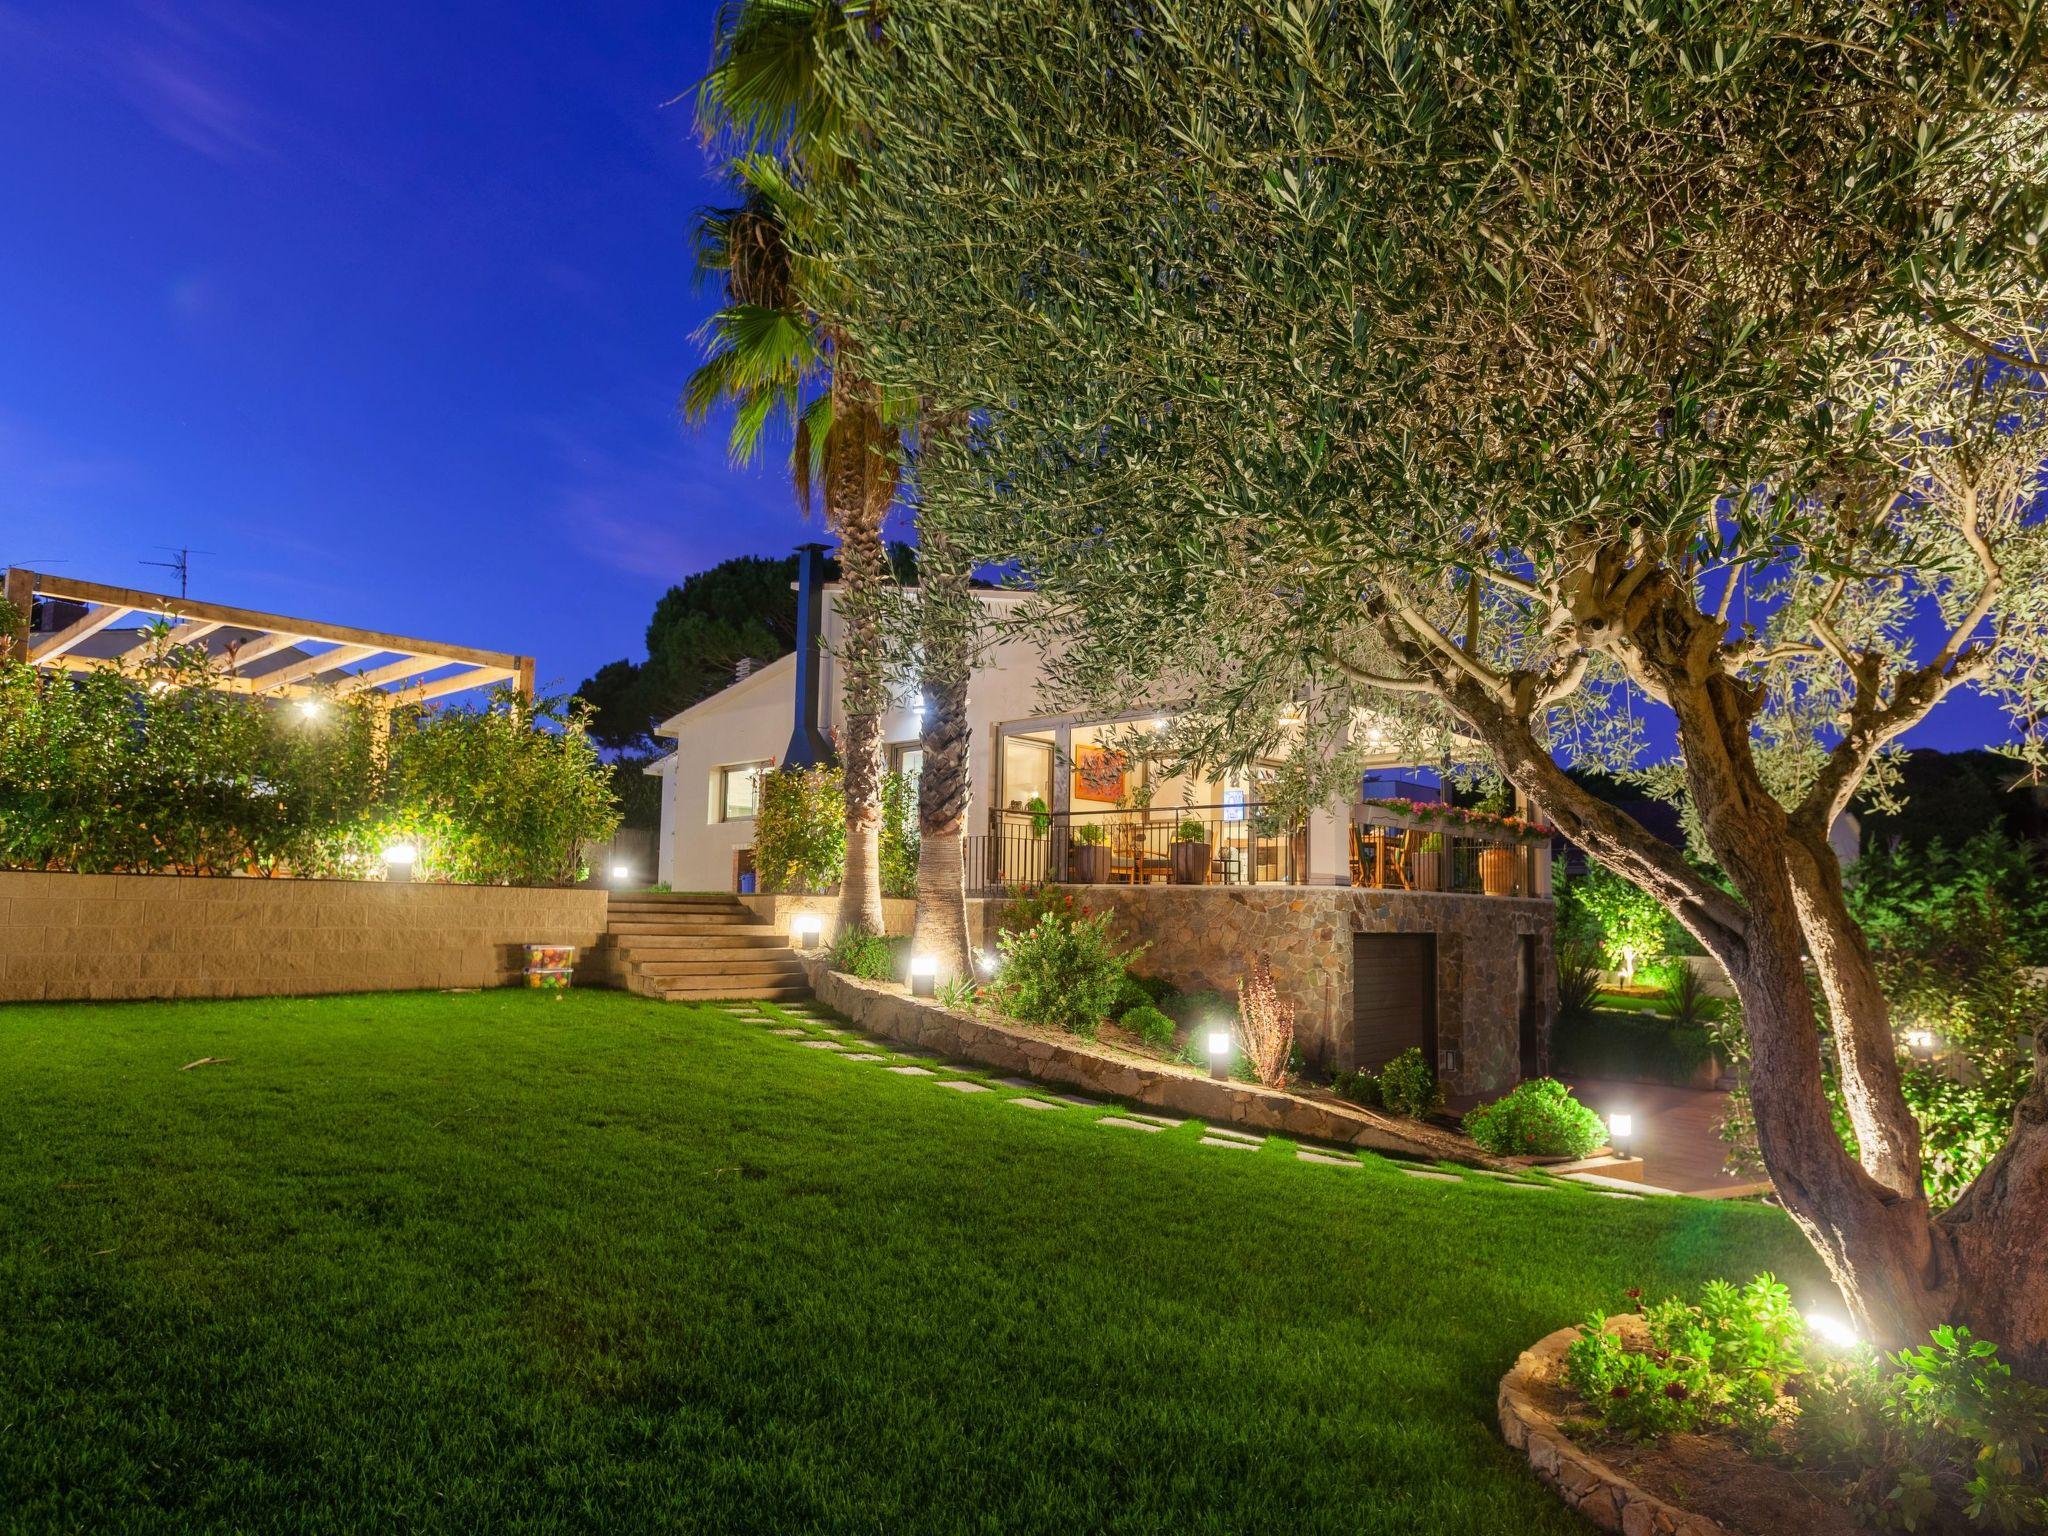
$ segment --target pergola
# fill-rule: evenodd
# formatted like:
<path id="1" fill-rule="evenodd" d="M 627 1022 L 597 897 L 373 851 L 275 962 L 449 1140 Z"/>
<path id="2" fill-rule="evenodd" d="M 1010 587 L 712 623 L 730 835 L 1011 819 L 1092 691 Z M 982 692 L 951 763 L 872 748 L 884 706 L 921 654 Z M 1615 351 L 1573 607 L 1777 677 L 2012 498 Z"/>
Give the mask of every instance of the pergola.
<path id="1" fill-rule="evenodd" d="M 430 700 L 508 681 L 526 698 L 533 695 L 535 662 L 532 658 L 78 580 L 20 568 L 7 569 L 3 594 L 18 614 L 14 651 L 39 668 L 81 673 L 128 666 L 140 661 L 152 642 L 116 627 L 125 619 L 170 623 L 169 643 L 199 646 L 219 663 L 212 686 L 223 691 L 275 698 L 354 697 L 385 706 Z M 82 616 L 51 632 L 32 632 L 29 616 L 37 599 L 83 606 Z"/>

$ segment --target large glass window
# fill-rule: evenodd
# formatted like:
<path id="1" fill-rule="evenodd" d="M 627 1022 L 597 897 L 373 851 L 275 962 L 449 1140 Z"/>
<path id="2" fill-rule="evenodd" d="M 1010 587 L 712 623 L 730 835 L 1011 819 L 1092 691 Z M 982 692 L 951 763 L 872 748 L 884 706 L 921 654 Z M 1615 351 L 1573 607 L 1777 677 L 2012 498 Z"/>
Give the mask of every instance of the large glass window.
<path id="1" fill-rule="evenodd" d="M 920 745 L 914 744 L 897 744 L 890 747 L 891 770 L 914 781 L 921 773 L 924 753 Z"/>
<path id="2" fill-rule="evenodd" d="M 718 819 L 722 821 L 749 820 L 758 812 L 760 779 L 769 766 L 765 761 L 747 764 L 727 766 L 719 770 Z"/>
<path id="3" fill-rule="evenodd" d="M 1017 736 L 1005 736 L 1003 740 L 1002 784 L 1002 804 L 1007 810 L 1026 810 L 1035 798 L 1050 806 L 1052 794 L 1053 746 L 1049 741 Z"/>

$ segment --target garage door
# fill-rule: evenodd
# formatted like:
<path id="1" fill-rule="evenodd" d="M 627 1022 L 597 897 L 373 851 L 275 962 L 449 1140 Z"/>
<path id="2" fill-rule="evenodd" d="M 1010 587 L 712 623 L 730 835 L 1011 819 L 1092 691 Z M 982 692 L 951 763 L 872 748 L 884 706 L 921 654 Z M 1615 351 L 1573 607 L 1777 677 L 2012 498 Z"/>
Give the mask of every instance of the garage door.
<path id="1" fill-rule="evenodd" d="M 1420 1048 L 1433 1071 L 1437 1064 L 1435 1005 L 1436 939 L 1431 934 L 1361 934 L 1354 936 L 1354 1027 L 1355 1059 L 1358 1067 L 1377 1069 L 1412 1046 Z"/>

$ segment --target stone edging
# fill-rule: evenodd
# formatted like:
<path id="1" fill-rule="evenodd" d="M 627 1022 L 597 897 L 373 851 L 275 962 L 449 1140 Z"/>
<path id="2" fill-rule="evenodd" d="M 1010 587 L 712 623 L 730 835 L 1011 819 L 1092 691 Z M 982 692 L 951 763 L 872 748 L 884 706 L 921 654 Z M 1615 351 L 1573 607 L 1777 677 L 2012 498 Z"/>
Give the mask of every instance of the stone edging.
<path id="1" fill-rule="evenodd" d="M 1498 1404 L 1499 1425 L 1508 1445 L 1524 1452 L 1538 1477 L 1557 1491 L 1566 1504 L 1597 1526 L 1629 1536 L 1729 1536 L 1724 1527 L 1707 1517 L 1685 1511 L 1647 1492 L 1569 1440 L 1555 1417 L 1538 1403 L 1532 1388 L 1557 1367 L 1582 1330 L 1575 1326 L 1554 1331 L 1521 1354 L 1499 1385 Z"/>
<path id="2" fill-rule="evenodd" d="M 1247 1126 L 1296 1137 L 1419 1158 L 1446 1159 L 1498 1167 L 1468 1143 L 1417 1123 L 1393 1121 L 1353 1106 L 1327 1103 L 1255 1085 L 1148 1068 L 1142 1063 L 1012 1029 L 909 996 L 896 986 L 865 981 L 831 969 L 828 958 L 805 958 L 815 997 L 866 1031 L 1044 1082 L 1197 1117 L 1222 1125 Z"/>

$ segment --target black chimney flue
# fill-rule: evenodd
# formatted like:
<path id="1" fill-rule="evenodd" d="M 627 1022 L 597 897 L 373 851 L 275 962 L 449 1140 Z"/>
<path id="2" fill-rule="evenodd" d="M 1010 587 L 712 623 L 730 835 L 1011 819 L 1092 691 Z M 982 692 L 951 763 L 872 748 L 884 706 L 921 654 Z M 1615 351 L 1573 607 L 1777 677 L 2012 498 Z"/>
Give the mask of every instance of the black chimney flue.
<path id="1" fill-rule="evenodd" d="M 837 758 L 821 724 L 820 702 L 825 558 L 827 545 L 812 542 L 798 547 L 798 581 L 794 728 L 783 760 L 783 767 L 815 767 L 833 763 Z"/>

